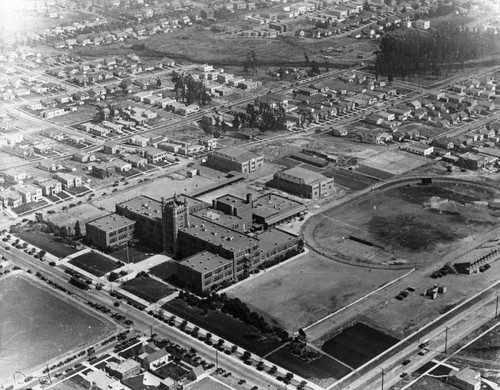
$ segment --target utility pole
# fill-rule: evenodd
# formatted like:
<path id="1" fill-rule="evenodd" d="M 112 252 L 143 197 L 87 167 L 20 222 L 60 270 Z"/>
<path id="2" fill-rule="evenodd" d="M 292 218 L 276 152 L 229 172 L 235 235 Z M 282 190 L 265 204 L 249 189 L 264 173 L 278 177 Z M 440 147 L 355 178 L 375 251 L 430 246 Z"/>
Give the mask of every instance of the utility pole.
<path id="1" fill-rule="evenodd" d="M 215 350 L 216 354 L 216 369 L 217 371 L 219 367 L 218 366 L 218 351 L 217 349 Z"/>
<path id="2" fill-rule="evenodd" d="M 384 374 L 385 376 L 384 368 L 382 368 L 381 371 L 381 390 L 384 390 Z"/>
<path id="3" fill-rule="evenodd" d="M 497 296 L 496 301 L 495 317 L 496 320 L 498 318 L 498 314 L 499 300 L 499 296 Z"/>
<path id="4" fill-rule="evenodd" d="M 445 348 L 444 353 L 447 354 L 447 350 L 448 336 L 448 326 L 446 326 L 445 329 Z"/>

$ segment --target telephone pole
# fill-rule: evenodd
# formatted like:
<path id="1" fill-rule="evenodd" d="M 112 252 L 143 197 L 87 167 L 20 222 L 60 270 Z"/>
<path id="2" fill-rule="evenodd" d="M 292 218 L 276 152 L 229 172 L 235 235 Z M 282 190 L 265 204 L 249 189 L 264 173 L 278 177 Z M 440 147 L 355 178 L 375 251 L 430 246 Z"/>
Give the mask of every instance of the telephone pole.
<path id="1" fill-rule="evenodd" d="M 445 329 L 445 348 L 444 353 L 447 354 L 447 350 L 448 336 L 448 326 L 446 326 Z"/>
<path id="2" fill-rule="evenodd" d="M 384 390 L 384 374 L 385 376 L 384 368 L 382 368 L 381 371 L 381 390 Z"/>
<path id="3" fill-rule="evenodd" d="M 497 296 L 496 301 L 495 317 L 496 320 L 498 317 L 499 300 L 499 296 Z"/>

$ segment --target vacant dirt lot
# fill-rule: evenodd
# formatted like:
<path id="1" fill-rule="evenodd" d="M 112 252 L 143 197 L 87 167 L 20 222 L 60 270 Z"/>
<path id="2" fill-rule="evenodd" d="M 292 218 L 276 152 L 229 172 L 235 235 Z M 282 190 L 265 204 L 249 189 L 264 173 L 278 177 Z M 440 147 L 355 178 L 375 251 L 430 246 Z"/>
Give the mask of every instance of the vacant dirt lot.
<path id="1" fill-rule="evenodd" d="M 87 222 L 103 216 L 109 214 L 109 212 L 101 210 L 91 204 L 85 203 L 75 207 L 69 208 L 65 211 L 46 216 L 46 220 L 50 221 L 54 223 L 59 226 L 69 226 L 74 227 L 78 220 L 83 234 L 85 234 L 85 222 Z"/>
<path id="2" fill-rule="evenodd" d="M 260 274 L 256 277 L 240 284 L 228 291 L 228 295 L 239 298 L 264 315 L 290 331 L 295 331 L 299 328 L 304 327 L 350 303 L 381 285 L 402 275 L 401 271 L 386 271 L 370 270 L 366 268 L 357 268 L 327 259 L 313 252 L 309 253 L 270 271 Z"/>
<path id="3" fill-rule="evenodd" d="M 478 204 L 479 201 L 493 200 L 497 195 L 495 190 L 464 183 L 439 183 L 429 186 L 412 185 L 393 188 L 383 192 L 375 192 L 355 201 L 317 216 L 316 225 L 312 224 L 314 243 L 324 253 L 331 254 L 353 262 L 361 261 L 370 264 L 429 264 L 435 261 L 436 254 L 445 254 L 473 240 L 493 228 L 497 222 L 496 212 L 485 205 Z"/>
<path id="4" fill-rule="evenodd" d="M 150 181 L 144 181 L 138 186 L 136 186 L 128 190 L 122 190 L 111 196 L 105 198 L 101 198 L 91 203 L 96 207 L 102 207 L 112 212 L 115 212 L 115 204 L 120 203 L 133 198 L 139 195 L 145 195 L 158 200 L 162 197 L 167 198 L 172 197 L 175 193 L 179 194 L 186 193 L 200 189 L 213 183 L 214 181 L 205 177 L 199 176 L 192 178 L 185 178 L 182 180 L 175 180 L 168 177 L 164 177 Z"/>

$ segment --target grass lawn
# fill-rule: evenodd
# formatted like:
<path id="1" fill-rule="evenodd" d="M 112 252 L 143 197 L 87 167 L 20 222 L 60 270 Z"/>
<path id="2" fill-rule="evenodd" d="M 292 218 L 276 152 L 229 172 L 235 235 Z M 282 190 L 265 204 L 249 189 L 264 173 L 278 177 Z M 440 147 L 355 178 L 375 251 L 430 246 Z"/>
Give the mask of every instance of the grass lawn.
<path id="1" fill-rule="evenodd" d="M 74 187 L 70 189 L 66 190 L 70 193 L 76 195 L 91 191 L 87 187 L 83 186 L 80 186 L 82 187 Z"/>
<path id="2" fill-rule="evenodd" d="M 67 245 L 54 241 L 53 235 L 46 233 L 38 231 L 24 231 L 15 234 L 23 240 L 55 256 L 62 258 L 77 252 L 77 250 Z"/>
<path id="3" fill-rule="evenodd" d="M 426 376 L 420 379 L 415 383 L 408 388 L 408 390 L 456 390 L 456 387 L 450 385 L 445 383 L 439 379 Z"/>
<path id="4" fill-rule="evenodd" d="M 323 386 L 328 385 L 350 373 L 350 369 L 326 355 L 323 355 L 319 358 L 311 362 L 306 362 L 294 355 L 285 347 L 283 347 L 266 358 L 273 363 L 314 382 L 319 382 Z"/>
<path id="5" fill-rule="evenodd" d="M 137 246 L 128 248 L 128 256 L 127 253 L 127 248 L 121 249 L 109 254 L 113 257 L 125 263 L 137 263 L 149 257 L 150 257 L 150 249 L 141 248 Z"/>
<path id="6" fill-rule="evenodd" d="M 40 200 L 42 201 L 28 203 L 26 204 L 22 204 L 22 205 L 12 209 L 17 215 L 22 214 L 38 208 L 46 206 L 49 203 L 44 200 Z"/>
<path id="7" fill-rule="evenodd" d="M 357 368 L 367 362 L 398 342 L 398 340 L 366 325 L 358 322 L 357 324 L 344 330 L 343 332 L 324 343 L 322 347 L 323 351 L 354 368 Z"/>
<path id="8" fill-rule="evenodd" d="M 98 253 L 94 252 L 88 252 L 73 259 L 68 262 L 96 276 L 100 277 L 113 270 L 119 267 L 118 263 Z"/>
<path id="9" fill-rule="evenodd" d="M 151 303 L 156 302 L 166 296 L 175 291 L 175 290 L 168 286 L 154 279 L 147 277 L 138 277 L 130 280 L 122 284 L 121 288 Z"/>
<path id="10" fill-rule="evenodd" d="M 258 330 L 252 326 L 246 324 L 241 321 L 223 313 L 216 311 L 209 311 L 207 315 L 202 315 L 202 309 L 190 307 L 184 302 L 179 299 L 175 299 L 161 306 L 166 310 L 195 324 L 227 340 L 260 356 L 263 356 L 277 348 L 281 343 L 279 339 L 275 337 L 257 341 L 259 334 Z"/>
<path id="11" fill-rule="evenodd" d="M 175 260 L 171 260 L 173 261 L 167 261 L 158 265 L 154 267 L 149 270 L 153 275 L 163 280 L 166 280 L 176 272 L 177 265 Z"/>

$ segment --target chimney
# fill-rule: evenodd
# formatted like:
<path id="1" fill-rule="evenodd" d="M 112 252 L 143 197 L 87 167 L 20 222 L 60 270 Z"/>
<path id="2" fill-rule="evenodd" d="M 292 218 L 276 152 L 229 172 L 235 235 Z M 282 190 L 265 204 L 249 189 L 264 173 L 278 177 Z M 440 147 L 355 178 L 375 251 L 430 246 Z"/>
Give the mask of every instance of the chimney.
<path id="1" fill-rule="evenodd" d="M 248 205 L 249 203 L 252 208 L 253 208 L 253 204 L 252 195 L 253 194 L 249 193 L 246 196 L 246 200 Z"/>

